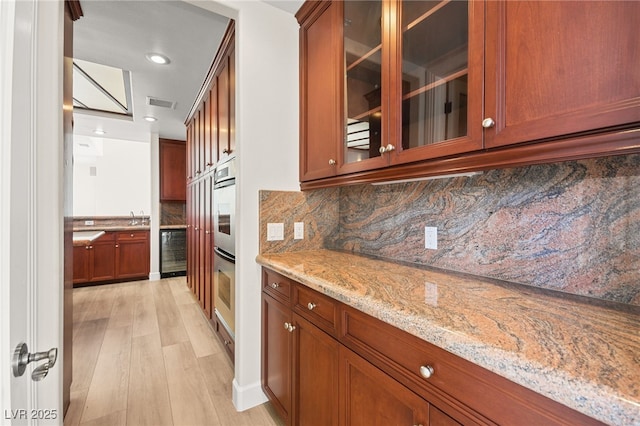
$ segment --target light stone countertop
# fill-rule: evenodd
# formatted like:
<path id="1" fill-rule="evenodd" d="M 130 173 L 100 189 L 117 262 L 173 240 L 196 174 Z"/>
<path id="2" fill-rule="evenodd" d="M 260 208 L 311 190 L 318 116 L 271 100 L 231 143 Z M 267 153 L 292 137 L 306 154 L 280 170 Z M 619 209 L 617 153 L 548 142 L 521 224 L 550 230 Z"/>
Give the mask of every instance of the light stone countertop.
<path id="1" fill-rule="evenodd" d="M 258 255 L 257 262 L 266 267 L 368 314 L 576 410 L 606 423 L 618 425 L 640 425 L 640 307 L 620 304 L 477 277 L 328 250 L 314 250 Z"/>

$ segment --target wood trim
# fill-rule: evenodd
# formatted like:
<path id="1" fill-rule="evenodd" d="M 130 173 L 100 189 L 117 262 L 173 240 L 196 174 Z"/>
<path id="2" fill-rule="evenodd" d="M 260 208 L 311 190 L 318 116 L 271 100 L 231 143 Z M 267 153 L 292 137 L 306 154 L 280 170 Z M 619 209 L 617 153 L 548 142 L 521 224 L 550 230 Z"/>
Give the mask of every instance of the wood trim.
<path id="1" fill-rule="evenodd" d="M 295 15 L 298 22 L 301 25 L 307 20 L 317 7 L 324 3 L 326 7 L 328 7 L 327 3 L 331 3 L 331 0 L 309 0 L 303 4 Z"/>
<path id="2" fill-rule="evenodd" d="M 72 21 L 75 21 L 79 19 L 83 16 L 83 11 L 80 2 L 80 0 L 65 0 L 65 4 L 70 13 Z"/>
<path id="3" fill-rule="evenodd" d="M 210 66 L 204 81 L 185 120 L 185 125 L 188 125 L 189 122 L 194 116 L 203 101 L 207 96 L 212 86 L 212 82 L 221 63 L 227 57 L 227 53 L 231 51 L 235 46 L 235 21 L 231 18 L 226 29 L 219 48 Z"/>
<path id="4" fill-rule="evenodd" d="M 348 185 L 390 181 L 404 179 L 422 178 L 441 175 L 515 167 L 616 155 L 640 153 L 640 128 L 636 127 L 629 129 L 621 129 L 601 134 L 578 136 L 562 140 L 549 140 L 475 152 L 462 155 L 442 158 L 365 172 L 349 174 L 313 181 L 301 183 L 301 190 L 307 190 Z"/>

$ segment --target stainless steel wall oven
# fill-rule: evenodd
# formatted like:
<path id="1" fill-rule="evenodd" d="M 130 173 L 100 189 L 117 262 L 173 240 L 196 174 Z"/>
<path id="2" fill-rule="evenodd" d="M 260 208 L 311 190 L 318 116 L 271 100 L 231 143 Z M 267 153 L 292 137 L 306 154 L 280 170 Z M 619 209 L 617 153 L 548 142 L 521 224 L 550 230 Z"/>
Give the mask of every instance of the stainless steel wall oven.
<path id="1" fill-rule="evenodd" d="M 213 195 L 214 229 L 214 296 L 215 314 L 231 336 L 234 337 L 235 329 L 235 238 L 236 224 L 235 217 L 236 195 L 236 179 L 235 158 L 232 158 L 216 167 Z"/>

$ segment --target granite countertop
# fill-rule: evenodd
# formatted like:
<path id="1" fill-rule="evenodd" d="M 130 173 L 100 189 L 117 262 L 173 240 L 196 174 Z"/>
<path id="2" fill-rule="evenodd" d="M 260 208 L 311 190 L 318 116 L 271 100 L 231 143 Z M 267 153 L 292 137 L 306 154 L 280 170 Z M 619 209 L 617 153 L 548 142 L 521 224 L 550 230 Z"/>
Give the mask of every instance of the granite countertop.
<path id="1" fill-rule="evenodd" d="M 186 229 L 187 227 L 187 225 L 185 224 L 183 225 L 160 225 L 160 230 L 164 230 L 181 229 Z"/>
<path id="2" fill-rule="evenodd" d="M 105 234 L 105 232 L 101 230 L 92 230 L 90 231 L 74 231 L 72 239 L 74 245 L 84 245 L 89 244 L 94 241 L 98 238 Z"/>
<path id="3" fill-rule="evenodd" d="M 73 232 L 86 231 L 124 231 L 151 230 L 149 225 L 93 225 L 89 225 L 85 226 L 73 226 Z"/>
<path id="4" fill-rule="evenodd" d="M 606 423 L 618 425 L 640 425 L 640 308 L 547 290 L 432 269 L 328 250 L 305 251 L 257 255 L 258 263 L 355 308 L 576 410 Z"/>

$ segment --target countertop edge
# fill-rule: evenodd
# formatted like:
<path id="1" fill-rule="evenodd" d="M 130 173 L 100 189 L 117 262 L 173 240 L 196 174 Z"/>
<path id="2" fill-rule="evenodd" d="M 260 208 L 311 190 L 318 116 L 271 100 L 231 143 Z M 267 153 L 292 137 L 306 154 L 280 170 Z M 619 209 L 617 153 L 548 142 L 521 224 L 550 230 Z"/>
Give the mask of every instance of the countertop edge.
<path id="1" fill-rule="evenodd" d="M 462 358 L 577 411 L 606 423 L 634 425 L 640 420 L 637 416 L 638 407 L 614 389 L 603 385 L 571 376 L 565 372 L 546 367 L 535 361 L 524 359 L 512 352 L 492 347 L 467 337 L 421 319 L 422 331 L 405 325 L 413 322 L 407 320 L 407 315 L 396 309 L 392 309 L 367 295 L 357 294 L 350 295 L 348 291 L 336 291 L 332 283 L 317 277 L 311 277 L 294 271 L 268 259 L 265 255 L 259 254 L 256 258 L 257 263 L 350 306 Z M 580 395 L 571 393 L 572 398 L 554 391 L 568 386 L 580 390 Z"/>

